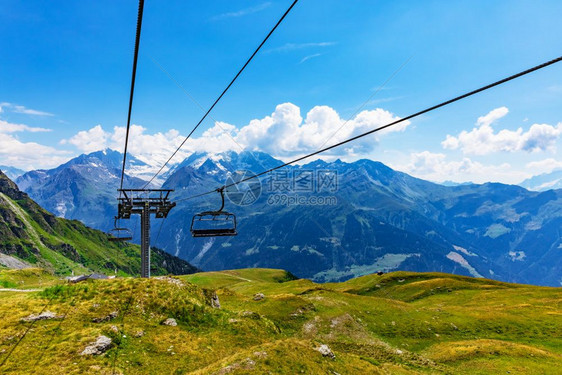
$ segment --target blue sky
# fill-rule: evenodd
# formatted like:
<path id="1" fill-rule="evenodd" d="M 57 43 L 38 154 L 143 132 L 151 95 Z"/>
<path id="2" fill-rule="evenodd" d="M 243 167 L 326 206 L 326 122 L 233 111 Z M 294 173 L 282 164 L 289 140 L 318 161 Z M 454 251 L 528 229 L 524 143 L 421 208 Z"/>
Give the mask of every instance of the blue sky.
<path id="1" fill-rule="evenodd" d="M 561 1 L 370 1 L 301 0 L 178 157 L 178 162 L 192 151 L 263 150 L 285 160 L 379 125 L 558 56 L 562 54 L 559 16 L 562 12 Z M 122 128 L 126 120 L 137 6 L 136 1 L 4 1 L 0 10 L 0 163 L 27 169 L 53 167 L 78 154 L 106 147 L 122 150 Z M 371 138 L 327 156 L 347 160 L 368 157 L 417 176 L 433 180 L 517 182 L 532 175 L 562 167 L 562 63 L 412 121 L 408 126 Z M 200 108 L 168 77 L 161 67 L 206 109 L 210 105 L 284 11 L 291 1 L 147 1 L 145 7 L 133 116 L 134 129 L 130 150 L 142 159 L 156 165 L 167 157 L 203 114 Z M 352 118 L 335 137 L 330 137 L 348 118 Z"/>

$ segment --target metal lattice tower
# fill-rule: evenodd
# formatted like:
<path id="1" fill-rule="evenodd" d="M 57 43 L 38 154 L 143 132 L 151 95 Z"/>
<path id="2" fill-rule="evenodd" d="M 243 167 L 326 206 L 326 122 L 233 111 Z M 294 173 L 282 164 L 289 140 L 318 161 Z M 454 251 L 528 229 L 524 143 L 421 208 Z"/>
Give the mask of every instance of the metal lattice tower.
<path id="1" fill-rule="evenodd" d="M 156 218 L 166 218 L 169 212 L 177 204 L 168 200 L 169 194 L 174 190 L 166 189 L 119 189 L 120 195 L 118 207 L 118 219 L 130 219 L 132 214 L 139 214 L 141 217 L 141 277 L 146 278 L 150 277 L 150 215 L 154 213 Z"/>

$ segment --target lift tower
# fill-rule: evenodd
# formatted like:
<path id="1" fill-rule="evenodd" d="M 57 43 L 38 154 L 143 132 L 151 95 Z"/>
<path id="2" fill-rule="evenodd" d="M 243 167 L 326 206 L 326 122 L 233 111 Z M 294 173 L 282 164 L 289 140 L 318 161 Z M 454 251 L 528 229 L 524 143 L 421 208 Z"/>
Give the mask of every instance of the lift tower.
<path id="1" fill-rule="evenodd" d="M 166 189 L 118 189 L 120 194 L 118 208 L 118 219 L 130 219 L 132 214 L 139 214 L 141 217 L 141 277 L 146 278 L 150 278 L 150 215 L 154 213 L 156 218 L 166 218 L 169 212 L 177 204 L 168 200 L 169 194 L 174 190 Z"/>

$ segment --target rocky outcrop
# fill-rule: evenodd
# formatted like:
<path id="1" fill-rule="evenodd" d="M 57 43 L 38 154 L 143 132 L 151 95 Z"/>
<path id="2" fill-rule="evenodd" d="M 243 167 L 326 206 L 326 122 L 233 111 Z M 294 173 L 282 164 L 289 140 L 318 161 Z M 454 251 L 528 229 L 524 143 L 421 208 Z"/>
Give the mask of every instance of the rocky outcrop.
<path id="1" fill-rule="evenodd" d="M 79 354 L 83 356 L 88 355 L 100 355 L 106 352 L 112 345 L 112 340 L 108 337 L 103 335 L 99 336 L 95 342 L 85 348 L 85 349 Z"/>
<path id="2" fill-rule="evenodd" d="M 315 350 L 321 353 L 323 357 L 327 357 L 333 359 L 337 358 L 336 357 L 335 355 L 329 347 L 328 345 L 323 344 L 316 348 L 315 349 Z"/>
<path id="3" fill-rule="evenodd" d="M 50 311 L 45 311 L 41 313 L 36 315 L 37 314 L 32 314 L 26 317 L 21 319 L 21 321 L 26 322 L 33 322 L 41 320 L 60 319 L 64 317 L 62 316 Z"/>
<path id="4" fill-rule="evenodd" d="M 0 247 L 0 265 L 2 265 L 8 268 L 17 269 L 21 269 L 33 267 L 30 264 L 19 259 L 8 255 L 3 254 Z"/>
<path id="5" fill-rule="evenodd" d="M 205 300 L 206 304 L 212 307 L 212 308 L 219 309 L 221 308 L 221 306 L 218 295 L 217 295 L 216 291 L 208 289 L 203 289 L 204 297 L 205 295 Z"/>
<path id="6" fill-rule="evenodd" d="M 118 311 L 114 311 L 108 314 L 108 315 L 92 319 L 92 322 L 97 323 L 99 323 L 109 321 L 114 319 L 119 315 Z"/>
<path id="7" fill-rule="evenodd" d="M 0 192 L 4 193 L 9 197 L 14 200 L 18 200 L 28 198 L 27 194 L 19 190 L 16 184 L 12 181 L 0 170 Z"/>
<path id="8" fill-rule="evenodd" d="M 42 238 L 43 243 L 44 243 L 51 249 L 62 254 L 66 257 L 76 262 L 83 263 L 84 259 L 73 246 L 67 243 L 63 243 L 54 245 L 48 243 L 47 239 Z"/>
<path id="9" fill-rule="evenodd" d="M 172 318 L 169 318 L 162 322 L 162 325 L 171 326 L 177 326 L 177 324 L 176 320 Z"/>

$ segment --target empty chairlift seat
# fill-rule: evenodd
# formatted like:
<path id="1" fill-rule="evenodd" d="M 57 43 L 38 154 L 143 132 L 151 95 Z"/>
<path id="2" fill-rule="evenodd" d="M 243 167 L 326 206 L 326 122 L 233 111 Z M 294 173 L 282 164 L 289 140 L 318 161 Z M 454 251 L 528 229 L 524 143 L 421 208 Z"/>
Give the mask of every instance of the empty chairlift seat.
<path id="1" fill-rule="evenodd" d="M 107 233 L 109 241 L 116 242 L 131 241 L 133 236 L 132 237 L 132 233 L 128 228 L 120 227 L 118 225 L 118 220 L 116 217 L 114 223 L 114 228 L 112 229 Z"/>
<path id="2" fill-rule="evenodd" d="M 191 232 L 193 237 L 202 237 L 225 236 L 233 236 L 237 235 L 236 226 L 236 218 L 234 214 L 221 211 L 207 211 L 194 215 L 191 225 Z"/>
<path id="3" fill-rule="evenodd" d="M 191 224 L 191 232 L 193 237 L 209 237 L 232 236 L 237 235 L 236 225 L 237 226 L 235 214 L 223 211 L 224 205 L 224 193 L 222 188 L 216 190 L 221 194 L 222 202 L 221 208 L 216 211 L 207 211 L 199 213 L 193 216 Z"/>
<path id="4" fill-rule="evenodd" d="M 131 241 L 132 239 L 132 232 L 127 228 L 113 228 L 108 232 L 109 240 L 110 241 L 114 242 Z"/>

